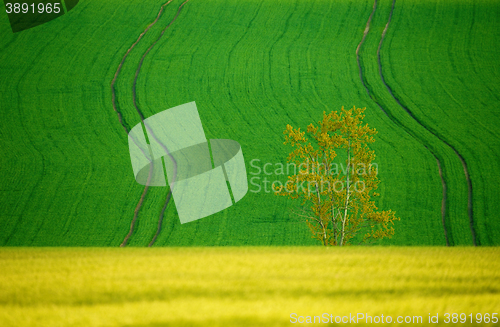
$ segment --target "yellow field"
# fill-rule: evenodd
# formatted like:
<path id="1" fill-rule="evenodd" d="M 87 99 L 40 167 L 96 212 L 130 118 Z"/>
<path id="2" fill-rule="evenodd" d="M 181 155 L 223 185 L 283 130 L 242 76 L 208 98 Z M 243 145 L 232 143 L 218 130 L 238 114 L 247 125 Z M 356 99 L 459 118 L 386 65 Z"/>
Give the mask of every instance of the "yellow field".
<path id="1" fill-rule="evenodd" d="M 302 325 L 297 319 L 304 320 L 309 316 L 321 316 L 324 326 L 326 313 L 332 319 L 358 314 L 371 315 L 373 320 L 391 317 L 394 326 L 398 316 L 404 317 L 422 316 L 423 326 L 428 324 L 429 315 L 439 314 L 439 325 L 457 325 L 444 323 L 446 313 L 467 314 L 467 323 L 458 325 L 468 326 L 471 315 L 475 326 L 476 314 L 491 316 L 500 311 L 500 248 L 397 248 L 359 247 L 326 249 L 317 247 L 274 248 L 241 247 L 237 248 L 126 248 L 0 248 L 0 326 L 268 326 Z M 356 325 L 366 325 L 366 319 L 360 319 Z"/>

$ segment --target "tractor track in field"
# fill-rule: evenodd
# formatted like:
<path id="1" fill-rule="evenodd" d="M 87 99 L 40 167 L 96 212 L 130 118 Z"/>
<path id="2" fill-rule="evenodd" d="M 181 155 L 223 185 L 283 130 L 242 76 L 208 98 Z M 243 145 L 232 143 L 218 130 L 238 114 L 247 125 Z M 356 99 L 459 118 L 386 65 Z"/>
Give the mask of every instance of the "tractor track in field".
<path id="1" fill-rule="evenodd" d="M 123 120 L 123 116 L 119 110 L 116 101 L 116 91 L 114 86 L 119 75 L 121 71 L 123 65 L 126 59 L 130 53 L 148 31 L 152 27 L 156 24 L 164 10 L 165 7 L 173 0 L 169 0 L 169 1 L 162 5 L 158 14 L 155 20 L 150 24 L 146 28 L 139 36 L 138 38 L 131 46 L 127 51 L 121 61 L 118 67 L 110 86 L 112 93 L 112 102 L 113 108 L 118 117 L 120 123 L 124 129 L 127 134 L 129 134 L 129 130 Z M 129 231 L 120 245 L 120 247 L 125 247 L 133 233 L 136 221 L 137 221 L 138 215 L 146 196 L 147 195 L 151 178 L 153 166 L 151 164 L 148 174 L 148 178 L 144 190 L 134 211 L 134 215 L 131 223 Z M 142 115 L 141 118 L 142 121 Z"/>
<path id="2" fill-rule="evenodd" d="M 420 142 L 434 157 L 437 163 L 439 174 L 441 180 L 442 188 L 442 193 L 441 214 L 442 222 L 446 244 L 448 246 L 450 246 L 449 237 L 448 231 L 446 227 L 446 214 L 447 192 L 447 185 L 442 168 L 441 162 L 437 156 L 428 146 L 421 141 Z M 399 106 L 403 108 L 410 116 L 427 130 L 427 128 L 420 123 L 407 108 L 403 106 L 397 98 L 393 95 L 392 89 L 388 86 L 382 73 L 382 67 L 381 63 L 380 52 L 384 39 L 392 18 L 395 2 L 395 0 L 392 1 L 391 11 L 389 15 L 388 21 L 382 33 L 378 48 L 377 49 L 377 61 L 379 72 L 380 77 L 383 83 L 388 90 L 392 98 L 397 102 Z M 416 137 L 413 138 L 417 139 Z"/>
<path id="3" fill-rule="evenodd" d="M 467 212 L 469 219 L 469 223 L 473 244 L 475 246 L 477 246 L 477 241 L 476 234 L 474 226 L 473 213 L 473 205 L 472 198 L 473 194 L 472 183 L 469 173 L 467 164 L 465 160 L 461 154 L 452 145 L 442 138 L 437 134 L 432 131 L 427 127 L 405 106 L 404 106 L 394 94 L 393 90 L 390 87 L 386 82 L 382 72 L 382 66 L 380 56 L 380 51 L 393 15 L 396 0 L 393 0 L 389 17 L 388 21 L 384 29 L 379 46 L 377 50 L 377 55 L 378 65 L 380 76 L 383 83 L 386 87 L 390 94 L 400 107 L 404 109 L 411 117 L 414 120 L 428 131 L 439 139 L 443 143 L 451 149 L 459 159 L 462 165 L 467 184 L 468 192 L 468 201 Z M 441 167 L 440 168 L 440 174 L 442 174 Z M 445 200 L 443 198 L 443 203 Z"/>
<path id="4" fill-rule="evenodd" d="M 133 43 L 124 56 L 121 61 L 118 67 L 110 86 L 112 94 L 112 102 L 113 108 L 118 117 L 120 123 L 124 129 L 128 136 L 129 131 L 123 120 L 122 114 L 121 114 L 116 103 L 116 91 L 114 86 L 119 75 L 121 71 L 123 65 L 126 59 L 130 53 L 133 49 L 147 32 L 148 30 L 156 24 L 164 10 L 165 7 L 173 0 L 169 0 L 168 2 L 162 5 L 158 14 L 155 20 L 150 24 L 146 28 L 139 36 L 137 40 Z"/>
<path id="5" fill-rule="evenodd" d="M 443 175 L 441 163 L 439 159 L 430 148 L 419 139 L 411 133 L 411 131 L 407 128 L 398 120 L 387 112 L 377 100 L 371 94 L 364 80 L 362 66 L 361 67 L 359 52 L 369 32 L 371 22 L 376 10 L 378 1 L 374 0 L 373 8 L 366 25 L 363 36 L 356 50 L 356 56 L 360 79 L 369 97 L 373 100 L 386 116 L 394 122 L 398 126 L 404 129 L 406 133 L 415 139 L 431 153 L 436 160 L 442 185 L 442 196 L 441 215 L 446 244 L 448 246 L 450 246 L 448 232 L 446 226 L 446 212 L 447 190 L 447 185 Z M 389 25 L 390 19 L 389 17 L 389 22 L 386 24 L 381 41 L 378 48 L 377 53 L 380 75 L 381 73 L 380 56 L 379 56 L 382 43 Z M 392 10 L 390 16 L 392 18 Z"/>
<path id="6" fill-rule="evenodd" d="M 191 0 L 185 0 L 179 7 L 174 17 L 166 27 L 162 31 L 158 37 L 142 56 L 140 61 L 134 78 L 132 90 L 133 98 L 133 102 L 136 109 L 148 133 L 163 149 L 173 162 L 173 176 L 170 188 L 169 188 L 164 205 L 159 216 L 157 230 L 152 240 L 148 245 L 148 247 L 153 246 L 161 230 L 162 223 L 165 211 L 170 201 L 172 194 L 172 187 L 175 182 L 177 171 L 177 164 L 175 159 L 169 151 L 166 146 L 161 143 L 155 136 L 153 132 L 144 121 L 144 116 L 140 110 L 137 104 L 137 99 L 136 90 L 137 80 L 145 58 L 151 50 L 159 41 L 163 36 L 165 32 L 177 19 L 181 11 L 185 4 Z"/>
<path id="7" fill-rule="evenodd" d="M 173 23 L 179 15 L 182 8 L 189 0 L 185 0 L 179 7 L 175 16 L 170 22 L 162 31 L 160 35 L 152 45 L 147 50 L 143 55 L 137 68 L 135 74 L 132 87 L 133 104 L 140 118 L 141 122 L 146 129 L 149 136 L 153 138 L 166 152 L 170 157 L 174 164 L 173 170 L 175 178 L 176 172 L 176 162 L 166 147 L 157 139 L 152 131 L 145 122 L 145 118 L 137 103 L 136 86 L 138 77 L 145 57 L 161 38 L 165 32 Z M 166 6 L 174 0 L 170 0 L 162 5 L 155 20 L 150 24 L 146 28 L 128 50 L 122 59 L 111 83 L 112 99 L 113 108 L 117 115 L 120 123 L 128 136 L 129 130 L 123 120 L 123 116 L 118 108 L 116 101 L 116 92 L 114 86 L 126 59 L 130 53 L 148 31 L 152 27 L 158 22 Z M 149 188 L 153 169 L 153 165 L 151 163 L 146 184 L 146 185 L 138 203 L 134 211 L 134 216 L 131 223 L 129 231 L 120 246 L 121 247 L 125 247 L 133 233 L 140 209 L 141 209 Z M 170 188 L 166 198 L 166 200 L 159 217 L 158 228 L 152 240 L 148 245 L 150 248 L 154 243 L 161 230 L 161 226 L 165 211 L 171 198 L 172 189 Z"/>
<path id="8" fill-rule="evenodd" d="M 477 242 L 473 219 L 472 184 L 466 163 L 463 157 L 453 146 L 433 132 L 427 127 L 414 115 L 412 111 L 401 103 L 385 80 L 382 70 L 381 58 L 380 54 L 383 43 L 393 15 L 396 0 L 393 0 L 387 24 L 383 30 L 377 51 L 377 63 L 381 80 L 391 96 L 400 107 L 417 123 L 451 149 L 458 157 L 462 164 L 468 188 L 468 211 L 469 223 L 472 237 L 473 245 L 477 247 Z M 446 225 L 447 184 L 443 174 L 442 165 L 436 154 L 425 144 L 411 133 L 411 131 L 407 128 L 398 120 L 394 117 L 386 112 L 382 107 L 372 96 L 363 79 L 362 70 L 359 59 L 359 50 L 368 32 L 371 19 L 376 9 L 377 0 L 375 0 L 373 10 L 369 20 L 362 40 L 358 46 L 356 53 L 359 71 L 361 80 L 369 96 L 393 122 L 402 127 L 408 134 L 412 136 L 428 150 L 429 150 L 434 157 L 436 159 L 442 184 L 443 192 L 442 205 L 441 209 L 442 217 L 442 222 L 447 246 L 449 246 L 449 237 Z"/>
<path id="9" fill-rule="evenodd" d="M 369 90 L 364 81 L 360 62 L 359 51 L 367 36 L 369 31 L 372 19 L 376 10 L 377 4 L 377 0 L 374 0 L 374 3 L 373 8 L 366 25 L 363 35 L 362 39 L 358 45 L 356 49 L 356 56 L 360 79 L 366 91 L 370 97 L 371 99 L 372 97 Z M 376 102 L 377 104 L 383 112 L 387 115 L 388 115 L 386 111 Z"/>

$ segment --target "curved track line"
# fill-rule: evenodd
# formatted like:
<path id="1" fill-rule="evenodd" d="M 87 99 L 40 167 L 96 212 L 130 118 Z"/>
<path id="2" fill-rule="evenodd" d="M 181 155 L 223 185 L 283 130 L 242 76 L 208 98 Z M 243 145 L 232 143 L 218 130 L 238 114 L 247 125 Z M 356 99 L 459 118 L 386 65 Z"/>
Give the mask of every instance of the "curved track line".
<path id="1" fill-rule="evenodd" d="M 132 88 L 133 104 L 149 136 L 155 140 L 165 151 L 171 159 L 173 163 L 173 175 L 175 180 L 177 165 L 174 158 L 168 150 L 166 146 L 161 143 L 156 137 L 154 133 L 145 121 L 145 117 L 137 103 L 137 95 L 136 90 L 137 80 L 145 58 L 161 38 L 165 32 L 175 21 L 179 15 L 183 7 L 189 0 L 185 0 L 179 7 L 175 16 L 170 22 L 162 31 L 160 35 L 152 45 L 147 50 L 143 55 L 136 70 L 133 82 Z M 169 0 L 167 3 L 163 4 L 156 18 L 144 31 L 129 49 L 123 58 L 119 66 L 111 85 L 113 93 L 113 106 L 121 124 L 128 133 L 126 126 L 123 122 L 121 114 L 117 109 L 115 100 L 114 85 L 123 64 L 128 55 L 151 27 L 157 23 L 164 9 L 172 0 Z M 131 223 L 129 232 L 120 246 L 121 247 L 125 247 L 133 232 L 140 208 L 141 208 L 149 187 L 153 165 L 150 165 L 146 186 L 134 212 L 134 217 Z M 166 201 L 159 216 L 158 227 L 154 237 L 148 245 L 150 248 L 154 243 L 161 230 L 161 227 L 165 211 L 171 198 L 172 188 L 170 188 L 166 198 Z"/>
<path id="2" fill-rule="evenodd" d="M 143 192 L 137 205 L 134 211 L 134 215 L 130 226 L 129 232 L 126 236 L 123 241 L 120 245 L 120 247 L 125 247 L 133 233 L 136 221 L 138 217 L 139 212 L 141 208 L 148 191 L 151 178 L 153 165 L 151 163 L 149 171 L 147 182 Z"/>
<path id="3" fill-rule="evenodd" d="M 449 143 L 438 135 L 432 131 L 427 127 L 406 107 L 395 97 L 393 91 L 386 82 L 382 72 L 382 68 L 380 56 L 380 51 L 387 31 L 392 18 L 396 0 L 393 0 L 391 10 L 388 21 L 384 30 L 377 50 L 377 54 L 379 73 L 382 81 L 393 98 L 398 104 L 402 108 L 410 115 L 410 117 L 432 134 L 451 149 L 457 156 L 461 162 L 464 170 L 464 174 L 467 182 L 468 190 L 468 209 L 469 223 L 472 237 L 473 245 L 477 247 L 476 233 L 474 228 L 473 213 L 473 209 L 472 194 L 473 196 L 472 184 L 468 170 L 467 165 L 462 155 Z M 438 162 L 439 167 L 441 176 L 441 167 Z M 443 191 L 445 191 L 445 185 L 443 185 Z M 444 223 L 444 215 L 443 217 L 443 225 Z M 442 199 L 445 201 L 445 198 Z"/>
<path id="4" fill-rule="evenodd" d="M 160 233 L 162 226 L 162 225 L 164 214 L 170 200 L 172 194 L 171 190 L 169 190 L 166 200 L 159 217 L 158 223 L 157 230 L 153 238 L 149 244 L 148 243 L 148 247 L 151 247 L 156 241 L 156 240 Z"/>
<path id="5" fill-rule="evenodd" d="M 442 185 L 442 204 L 441 209 L 442 221 L 446 245 L 450 246 L 447 228 L 445 223 L 447 194 L 447 186 L 443 174 L 441 164 L 437 156 L 420 140 L 416 137 L 398 120 L 394 117 L 388 114 L 388 113 L 371 94 L 363 78 L 363 73 L 360 61 L 359 52 L 369 31 L 371 22 L 377 6 L 377 0 L 374 0 L 373 10 L 367 22 L 362 39 L 358 45 L 356 52 L 356 56 L 359 72 L 360 79 L 368 95 L 377 105 L 387 117 L 393 121 L 398 126 L 404 129 L 407 134 L 411 136 L 426 148 L 434 157 L 437 163 Z M 392 9 L 391 14 L 384 30 L 382 34 L 382 38 L 377 51 L 379 66 L 379 71 L 381 75 L 380 54 L 380 48 L 389 25 L 390 19 L 392 16 Z M 391 96 L 393 96 L 391 92 Z"/>
<path id="6" fill-rule="evenodd" d="M 359 55 L 359 51 L 361 47 L 365 40 L 370 28 L 371 21 L 373 17 L 376 10 L 377 4 L 377 0 L 374 0 L 373 8 L 366 25 L 363 35 L 362 39 L 358 45 L 356 49 L 356 57 L 359 70 L 359 76 L 364 87 L 371 99 L 372 97 L 364 81 L 363 77 L 362 72 Z M 380 109 L 387 115 L 387 112 L 379 105 Z"/>
<path id="7" fill-rule="evenodd" d="M 120 123 L 128 135 L 129 131 L 126 125 L 123 120 L 122 114 L 118 109 L 116 102 L 116 95 L 115 84 L 119 74 L 125 61 L 129 54 L 142 38 L 149 30 L 153 26 L 156 24 L 164 10 L 165 7 L 173 0 L 169 0 L 169 1 L 162 5 L 158 14 L 155 20 L 150 24 L 146 28 L 139 36 L 138 38 L 127 51 L 120 63 L 115 74 L 110 86 L 112 94 L 112 102 L 113 108 L 118 117 Z M 120 247 L 125 247 L 133 232 L 134 228 L 138 215 L 148 191 L 152 173 L 152 165 L 150 165 L 147 182 L 143 192 L 137 205 L 134 211 L 134 216 L 132 220 L 129 232 L 126 236 L 123 241 L 120 245 Z M 142 115 L 140 120 L 143 120 Z"/>
<path id="8" fill-rule="evenodd" d="M 134 106 L 142 121 L 148 133 L 163 149 L 173 162 L 173 176 L 170 189 L 169 189 L 164 206 L 159 217 L 158 226 L 157 230 L 154 237 L 148 245 L 148 248 L 152 246 L 156 240 L 161 230 L 162 223 L 165 211 L 171 198 L 173 185 L 175 183 L 175 179 L 177 172 L 177 164 L 175 159 L 169 151 L 166 146 L 161 143 L 156 137 L 153 132 L 145 121 L 144 116 L 137 104 L 137 97 L 136 90 L 137 80 L 145 58 L 149 53 L 151 49 L 155 46 L 162 37 L 167 29 L 175 22 L 185 4 L 191 0 L 185 0 L 179 7 L 176 14 L 169 24 L 164 28 L 159 36 L 156 40 L 147 50 L 142 56 L 137 69 L 135 75 L 133 82 L 132 90 L 133 100 Z"/>
<path id="9" fill-rule="evenodd" d="M 138 38 L 127 51 L 120 63 L 115 74 L 110 86 L 112 93 L 112 100 L 113 108 L 117 115 L 120 123 L 128 135 L 129 131 L 123 121 L 123 118 L 117 107 L 116 102 L 116 93 L 114 85 L 115 85 L 116 81 L 124 63 L 129 54 L 142 38 L 150 28 L 156 24 L 160 17 L 163 12 L 164 8 L 173 0 L 169 0 L 168 2 L 162 5 L 158 14 L 155 20 L 150 24 L 147 27 L 139 36 Z"/>

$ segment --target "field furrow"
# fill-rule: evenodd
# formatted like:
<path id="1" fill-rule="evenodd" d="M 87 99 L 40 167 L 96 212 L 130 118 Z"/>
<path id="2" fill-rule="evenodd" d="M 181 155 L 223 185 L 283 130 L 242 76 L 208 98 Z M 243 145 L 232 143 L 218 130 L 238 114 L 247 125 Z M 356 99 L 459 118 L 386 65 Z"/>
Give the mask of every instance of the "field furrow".
<path id="1" fill-rule="evenodd" d="M 379 72 L 383 83 L 391 95 L 401 108 L 405 110 L 414 120 L 434 135 L 442 142 L 452 149 L 453 151 L 461 161 L 463 167 L 468 190 L 467 199 L 467 214 L 468 214 L 473 245 L 477 246 L 476 237 L 476 233 L 474 227 L 472 193 L 472 185 L 466 162 L 462 156 L 454 147 L 444 140 L 437 134 L 426 127 L 422 122 L 418 120 L 410 110 L 401 103 L 385 80 L 382 66 L 380 52 L 388 29 L 393 15 L 396 0 L 393 0 L 387 24 L 382 33 L 381 39 L 377 51 L 377 57 L 379 68 Z M 447 244 L 449 244 L 446 227 L 446 208 L 442 212 L 443 224 L 447 241 Z M 447 197 L 446 191 L 447 189 L 445 179 L 442 177 L 443 187 L 443 203 L 446 203 Z M 438 163 L 440 176 L 443 176 L 441 165 L 441 163 L 434 153 L 433 153 Z"/>
<path id="2" fill-rule="evenodd" d="M 491 211 L 493 203 L 488 200 L 487 189 L 493 188 L 498 179 L 497 171 L 500 158 L 497 133 L 490 128 L 498 119 L 489 116 L 498 110 L 498 99 L 490 93 L 491 87 L 498 84 L 497 68 L 489 58 L 494 53 L 498 53 L 498 23 L 492 20 L 493 15 L 498 12 L 498 7 L 490 3 L 479 1 L 452 3 L 444 1 L 429 1 L 425 3 L 412 2 L 395 6 L 394 29 L 388 31 L 388 41 L 381 64 L 392 69 L 384 70 L 384 75 L 394 94 L 405 107 L 409 108 L 417 119 L 452 149 L 460 164 L 463 176 L 460 181 L 467 186 L 467 206 L 463 206 L 468 215 L 469 229 L 476 245 L 497 244 L 492 235 L 496 235 L 500 220 L 497 214 Z M 470 56 L 472 52 L 480 52 L 485 55 L 481 58 Z M 491 71 L 479 73 L 479 67 L 489 67 Z M 395 42 L 403 42 L 410 45 L 406 47 L 397 46 Z M 420 17 L 433 17 L 425 24 Z M 396 58 L 407 58 L 404 66 Z M 403 30 L 410 31 L 402 40 Z M 481 42 L 479 46 L 474 46 L 471 42 Z M 486 88 L 484 80 L 490 81 Z M 493 33 L 486 37 L 487 30 Z M 477 39 L 472 39 L 470 35 L 476 35 Z"/>
<path id="3" fill-rule="evenodd" d="M 122 115 L 117 107 L 116 98 L 115 83 L 119 75 L 123 65 L 130 52 L 132 51 L 137 44 L 148 31 L 152 27 L 157 23 L 163 12 L 165 8 L 172 0 L 170 0 L 162 5 L 155 20 L 150 24 L 147 27 L 139 36 L 138 38 L 127 51 L 119 65 L 113 79 L 111 83 L 112 101 L 113 108 L 117 115 L 120 123 L 123 127 L 127 135 L 130 131 L 123 121 Z M 125 237 L 123 241 L 120 245 L 122 247 L 126 246 L 128 242 L 134 231 L 134 228 L 138 215 L 148 191 L 151 177 L 152 173 L 152 167 L 151 165 L 148 175 L 147 183 L 136 207 L 134 211 L 133 219 L 132 219 L 129 232 Z M 142 61 L 142 59 L 137 69 L 133 85 L 133 99 L 134 105 L 142 121 L 145 119 L 136 104 L 135 85 Z"/>
<path id="4" fill-rule="evenodd" d="M 360 51 L 370 30 L 370 25 L 377 8 L 377 0 L 375 0 L 373 4 L 373 9 L 367 22 L 364 32 L 363 37 L 358 45 L 356 49 L 356 58 L 358 66 L 360 79 L 362 84 L 370 98 L 371 98 L 387 117 L 388 117 L 398 126 L 407 132 L 411 136 L 415 136 L 412 132 L 396 118 L 388 112 L 372 94 L 366 83 L 360 58 Z M 444 233 L 446 244 L 448 247 L 450 243 L 446 226 L 446 214 L 447 188 L 446 181 L 443 176 L 443 172 L 441 167 L 441 163 L 439 159 L 419 137 L 414 137 L 426 150 L 430 151 L 436 160 L 442 185 L 442 193 L 441 214 Z M 384 84 L 392 95 L 391 91 L 385 82 L 382 73 L 382 67 L 380 63 L 380 50 L 387 30 L 389 26 L 393 11 L 395 1 L 394 0 L 392 6 L 388 21 L 382 33 L 381 39 L 377 51 L 377 57 L 380 76 Z M 396 103 L 398 100 L 395 97 Z"/>
<path id="5" fill-rule="evenodd" d="M 439 136 L 437 132 L 424 125 L 395 95 L 391 87 L 387 84 L 383 72 L 389 69 L 382 67 L 381 56 L 381 51 L 391 20 L 396 2 L 392 0 L 392 4 L 385 2 L 381 3 L 388 13 L 386 19 L 377 19 L 380 28 L 384 25 L 376 52 L 377 65 L 374 65 L 373 60 L 369 57 L 364 62 L 372 61 L 374 69 L 370 72 L 376 72 L 383 84 L 374 83 L 372 76 L 365 77 L 363 83 L 368 91 L 375 92 L 375 96 L 370 96 L 381 108 L 386 107 L 387 112 L 395 122 L 418 140 L 427 150 L 431 152 L 437 162 L 439 175 L 441 178 L 443 194 L 442 193 L 441 216 L 447 245 L 462 244 L 469 237 L 472 244 L 476 245 L 476 238 L 472 216 L 472 186 L 466 164 L 463 158 L 452 145 Z M 449 163 L 444 165 L 442 159 L 450 154 L 445 155 L 446 152 L 454 154 L 462 167 L 462 173 L 465 178 L 461 178 L 456 174 L 458 167 L 454 164 L 455 168 L 450 172 L 444 168 L 449 167 Z M 466 200 L 461 200 L 460 197 L 463 187 L 456 184 L 462 180 L 467 187 Z M 461 204 L 462 210 L 468 217 L 467 225 L 462 218 L 464 214 L 456 211 L 458 203 L 467 203 L 467 205 Z M 399 106 L 411 119 L 407 119 L 396 111 Z M 450 150 L 440 151 L 438 143 L 443 143 Z M 470 236 L 465 239 L 464 235 L 466 226 L 468 226 Z M 390 103 L 390 99 L 396 103 L 396 108 Z M 451 188 L 446 184 L 455 183 Z M 384 89 L 388 96 L 383 95 Z M 372 41 L 373 49 L 376 43 Z M 418 126 L 410 121 L 416 122 Z M 362 71 L 362 64 L 359 69 Z M 368 87 L 366 83 L 371 83 Z"/>

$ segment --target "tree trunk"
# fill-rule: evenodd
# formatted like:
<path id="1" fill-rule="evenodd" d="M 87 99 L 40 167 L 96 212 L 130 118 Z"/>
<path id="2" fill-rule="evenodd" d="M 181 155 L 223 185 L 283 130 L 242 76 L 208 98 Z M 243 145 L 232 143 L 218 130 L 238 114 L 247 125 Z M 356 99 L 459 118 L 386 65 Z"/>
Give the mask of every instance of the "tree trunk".
<path id="1" fill-rule="evenodd" d="M 346 193 L 346 198 L 344 212 L 344 216 L 342 220 L 341 239 L 340 246 L 344 246 L 343 245 L 345 234 L 345 226 L 347 218 L 348 212 L 349 199 L 350 193 L 349 194 L 350 187 L 349 183 L 350 171 L 350 139 L 348 139 L 347 158 L 347 173 L 346 182 L 347 186 Z"/>

